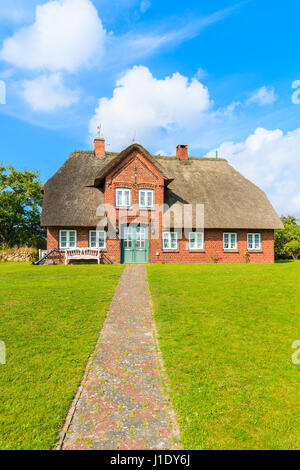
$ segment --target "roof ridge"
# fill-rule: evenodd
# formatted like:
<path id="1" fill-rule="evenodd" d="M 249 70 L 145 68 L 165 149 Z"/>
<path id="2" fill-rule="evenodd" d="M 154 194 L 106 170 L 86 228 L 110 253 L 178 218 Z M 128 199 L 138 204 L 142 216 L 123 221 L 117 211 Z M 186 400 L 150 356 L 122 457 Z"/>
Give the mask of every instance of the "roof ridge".
<path id="1" fill-rule="evenodd" d="M 188 158 L 190 159 L 183 161 L 187 163 L 189 160 L 198 161 L 223 161 L 228 162 L 227 160 L 223 158 L 209 157 L 195 157 L 192 156 Z M 151 155 L 155 158 L 158 159 L 173 160 L 182 161 L 179 157 L 175 156 L 170 156 L 156 155 Z"/>

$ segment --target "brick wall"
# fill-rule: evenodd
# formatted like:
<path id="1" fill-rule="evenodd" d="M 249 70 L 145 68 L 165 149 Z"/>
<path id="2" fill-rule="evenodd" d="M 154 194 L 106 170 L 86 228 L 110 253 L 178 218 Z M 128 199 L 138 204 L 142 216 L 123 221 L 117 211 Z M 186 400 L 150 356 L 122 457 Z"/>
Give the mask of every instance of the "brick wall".
<path id="1" fill-rule="evenodd" d="M 212 257 L 217 257 L 218 263 L 246 263 L 245 253 L 247 252 L 247 233 L 259 232 L 262 236 L 262 252 L 249 252 L 249 258 L 246 260 L 251 263 L 274 263 L 274 231 L 270 230 L 231 230 L 234 232 L 238 234 L 238 247 L 237 251 L 223 251 L 223 232 L 230 232 L 230 230 L 215 230 L 207 229 L 204 235 L 204 250 L 199 252 L 189 251 L 188 240 L 184 239 L 178 241 L 178 252 L 162 252 L 161 256 L 163 263 L 214 263 Z"/>
<path id="2" fill-rule="evenodd" d="M 162 213 L 157 210 L 128 210 L 128 222 L 133 222 L 139 216 L 139 222 L 149 225 L 149 262 L 155 264 L 158 260 L 163 263 L 214 263 L 212 257 L 217 257 L 218 263 L 244 263 L 247 249 L 247 232 L 260 232 L 262 236 L 262 251 L 250 253 L 248 261 L 254 263 L 274 263 L 274 232 L 270 230 L 231 230 L 238 233 L 238 250 L 234 252 L 223 252 L 223 231 L 230 232 L 230 230 L 214 230 L 210 229 L 205 231 L 204 251 L 199 252 L 189 251 L 188 240 L 182 239 L 178 241 L 178 251 L 162 252 Z M 132 190 L 132 205 L 137 209 L 139 189 L 153 189 L 155 193 L 155 205 L 160 206 L 164 204 L 164 180 L 161 175 L 138 151 L 134 152 L 123 160 L 120 165 L 107 176 L 105 182 L 105 202 L 115 209 L 115 193 L 117 187 L 128 188 Z M 107 239 L 106 255 L 115 263 L 121 263 L 121 243 L 119 234 L 116 239 Z M 89 231 L 96 227 L 60 227 L 77 230 L 78 247 L 88 247 Z M 59 231 L 58 227 L 48 227 L 47 244 L 48 251 L 58 247 Z M 120 232 L 126 211 L 117 209 L 114 214 L 107 214 L 113 227 L 118 227 Z M 64 262 L 64 251 L 56 256 L 56 262 Z M 151 227 L 155 229 L 155 235 L 151 235 Z"/>
<path id="3" fill-rule="evenodd" d="M 248 232 L 252 233 L 254 231 L 240 230 L 232 230 L 238 234 L 238 251 L 223 251 L 223 230 L 209 230 L 205 231 L 203 251 L 189 251 L 188 240 L 184 239 L 178 240 L 178 251 L 162 251 L 162 240 L 161 235 L 158 240 L 149 240 L 149 263 L 156 263 L 158 259 L 163 263 L 213 263 L 216 256 L 218 263 L 246 263 L 245 253 L 247 252 L 247 236 Z M 251 263 L 274 263 L 274 232 L 271 230 L 258 231 L 262 234 L 262 252 L 249 252 L 249 258 L 246 260 Z M 107 247 L 104 251 L 111 260 L 115 263 L 120 263 L 121 259 L 120 238 L 114 240 L 107 240 Z M 48 229 L 48 243 L 47 247 L 48 251 L 58 247 L 58 239 L 59 229 L 52 227 Z M 78 247 L 88 247 L 88 241 L 89 231 L 93 227 L 85 229 L 73 227 L 72 229 L 76 229 L 78 238 Z M 60 263 L 64 263 L 64 254 L 63 250 L 56 256 L 56 262 Z M 157 252 L 161 253 L 159 257 L 155 256 Z"/>

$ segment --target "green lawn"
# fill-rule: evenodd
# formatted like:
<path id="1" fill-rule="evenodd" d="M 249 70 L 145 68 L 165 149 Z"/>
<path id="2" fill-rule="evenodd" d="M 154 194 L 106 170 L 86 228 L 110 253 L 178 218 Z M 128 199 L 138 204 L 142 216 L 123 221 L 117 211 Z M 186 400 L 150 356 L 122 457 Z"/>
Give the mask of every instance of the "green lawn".
<path id="1" fill-rule="evenodd" d="M 148 267 L 148 277 L 152 294 L 156 320 L 160 337 L 160 344 L 171 391 L 171 396 L 180 427 L 184 449 L 300 449 L 300 366 L 293 365 L 291 359 L 293 342 L 300 339 L 300 262 L 271 265 L 170 265 Z"/>
<path id="2" fill-rule="evenodd" d="M 0 263 L 0 340 L 6 342 L 7 354 L 7 364 L 0 367 L 0 449 L 51 449 L 55 444 L 69 407 L 79 384 L 89 356 L 95 345 L 115 288 L 122 270 L 122 266 L 54 266 L 34 267 L 28 264 L 14 263 Z"/>

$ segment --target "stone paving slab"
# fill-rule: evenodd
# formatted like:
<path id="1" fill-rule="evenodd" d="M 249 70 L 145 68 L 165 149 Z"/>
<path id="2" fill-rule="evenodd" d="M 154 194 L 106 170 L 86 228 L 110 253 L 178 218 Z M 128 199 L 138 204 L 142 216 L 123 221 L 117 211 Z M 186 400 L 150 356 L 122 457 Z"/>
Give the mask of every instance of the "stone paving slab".
<path id="1" fill-rule="evenodd" d="M 89 363 L 88 370 L 66 421 L 64 438 L 60 447 L 64 450 L 142 450 L 179 449 L 179 433 L 170 404 L 163 394 L 160 364 L 155 338 L 155 326 L 153 322 L 145 266 L 127 266 L 123 272 L 115 292 L 108 317 L 105 322 L 93 358 Z"/>

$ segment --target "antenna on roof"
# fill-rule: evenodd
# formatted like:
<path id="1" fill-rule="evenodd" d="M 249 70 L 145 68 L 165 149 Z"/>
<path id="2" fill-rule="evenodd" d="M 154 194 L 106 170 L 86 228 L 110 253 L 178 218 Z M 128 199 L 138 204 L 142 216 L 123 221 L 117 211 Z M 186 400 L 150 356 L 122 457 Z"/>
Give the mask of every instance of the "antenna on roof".
<path id="1" fill-rule="evenodd" d="M 101 133 L 102 125 L 101 124 L 97 126 L 97 137 L 100 138 L 101 138 Z"/>
<path id="2" fill-rule="evenodd" d="M 136 139 L 136 131 L 135 131 L 132 141 L 133 145 L 135 143 Z"/>

